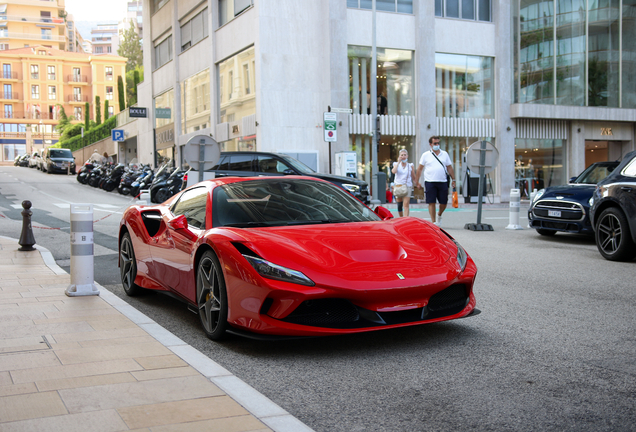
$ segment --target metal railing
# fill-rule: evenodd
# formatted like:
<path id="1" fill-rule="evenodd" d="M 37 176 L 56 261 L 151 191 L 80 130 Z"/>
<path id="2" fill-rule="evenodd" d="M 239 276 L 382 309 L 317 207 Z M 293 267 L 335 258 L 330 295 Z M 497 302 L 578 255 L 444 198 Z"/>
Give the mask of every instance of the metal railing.
<path id="1" fill-rule="evenodd" d="M 67 102 L 71 103 L 75 102 L 79 103 L 80 102 L 89 102 L 89 97 L 85 95 L 67 95 Z"/>
<path id="2" fill-rule="evenodd" d="M 87 83 L 88 79 L 86 75 L 80 75 L 70 74 L 72 75 L 67 75 L 67 82 L 73 83 Z"/>
<path id="3" fill-rule="evenodd" d="M 0 91 L 0 99 L 16 100 L 20 100 L 19 95 L 17 92 L 4 92 Z"/>

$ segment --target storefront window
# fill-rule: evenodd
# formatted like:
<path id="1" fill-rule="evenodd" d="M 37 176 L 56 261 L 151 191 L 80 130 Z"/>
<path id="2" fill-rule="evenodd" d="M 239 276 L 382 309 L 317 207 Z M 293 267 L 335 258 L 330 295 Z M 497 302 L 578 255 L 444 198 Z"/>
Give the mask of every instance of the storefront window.
<path id="1" fill-rule="evenodd" d="M 412 51 L 383 48 L 377 48 L 377 78 L 378 114 L 383 115 L 414 115 L 413 60 L 413 55 Z M 370 85 L 371 79 L 370 75 L 372 54 L 371 47 L 349 46 L 348 51 L 349 60 L 350 92 L 351 107 L 354 113 L 361 114 L 370 114 Z"/>
<path id="2" fill-rule="evenodd" d="M 154 101 L 155 109 L 155 128 L 159 128 L 167 125 L 174 122 L 174 91 L 172 89 L 156 97 Z"/>
<path id="3" fill-rule="evenodd" d="M 566 182 L 564 167 L 564 140 L 519 139 L 515 139 L 515 188 L 520 189 L 522 197 L 529 197 L 531 192 L 535 189 L 539 190 L 546 187 L 565 184 Z"/>
<path id="4" fill-rule="evenodd" d="M 494 111 L 492 81 L 493 58 L 484 57 L 435 53 L 436 69 L 436 117 L 485 118 L 494 118 Z"/>
<path id="5" fill-rule="evenodd" d="M 220 143 L 222 151 L 239 151 L 256 150 L 256 92 L 254 80 L 254 67 L 255 63 L 254 48 L 252 47 L 218 64 L 219 84 L 219 95 L 224 95 L 219 102 L 220 107 L 219 112 L 220 116 L 219 123 L 227 123 L 228 131 L 228 139 Z M 249 87 L 244 83 L 252 83 Z"/>
<path id="6" fill-rule="evenodd" d="M 210 127 L 210 77 L 209 68 L 188 78 L 182 82 L 181 86 L 182 132 L 186 134 Z"/>
<path id="7" fill-rule="evenodd" d="M 585 106 L 585 84 L 586 80 L 585 65 L 586 40 L 585 11 L 585 0 L 559 0 L 557 4 L 557 27 L 556 31 L 557 41 L 557 89 L 556 103 L 560 105 L 579 106 Z"/>

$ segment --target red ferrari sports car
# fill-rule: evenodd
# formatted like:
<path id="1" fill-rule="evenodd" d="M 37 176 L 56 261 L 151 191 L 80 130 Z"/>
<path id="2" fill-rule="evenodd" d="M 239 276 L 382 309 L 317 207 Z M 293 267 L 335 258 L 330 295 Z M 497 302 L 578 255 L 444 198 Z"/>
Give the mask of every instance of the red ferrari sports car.
<path id="1" fill-rule="evenodd" d="M 123 288 L 128 295 L 137 295 L 145 289 L 166 291 L 184 300 L 199 316 L 206 335 L 214 341 L 229 333 L 264 339 L 285 336 L 319 336 L 361 332 L 449 320 L 477 314 L 473 286 L 477 271 L 474 262 L 452 237 L 434 225 L 417 218 L 393 218 L 387 209 L 379 206 L 374 212 L 345 191 L 326 181 L 298 176 L 246 178 L 230 177 L 201 182 L 179 193 L 160 205 L 130 207 L 124 212 L 119 231 L 119 263 Z"/>

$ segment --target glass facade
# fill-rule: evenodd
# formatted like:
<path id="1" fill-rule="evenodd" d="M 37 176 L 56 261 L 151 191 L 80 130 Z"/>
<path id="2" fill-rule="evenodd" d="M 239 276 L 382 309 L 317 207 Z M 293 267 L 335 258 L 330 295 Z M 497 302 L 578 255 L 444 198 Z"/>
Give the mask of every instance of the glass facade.
<path id="1" fill-rule="evenodd" d="M 481 118 L 494 119 L 493 86 L 493 59 L 489 57 L 472 56 L 436 53 L 435 57 L 436 77 L 436 117 Z"/>
<path id="2" fill-rule="evenodd" d="M 210 71 L 207 69 L 188 78 L 182 82 L 181 87 L 182 133 L 186 134 L 210 127 Z"/>
<path id="3" fill-rule="evenodd" d="M 617 107 L 632 108 L 636 106 L 636 80 L 630 72 L 636 63 L 636 1 L 632 0 L 517 0 L 513 3 L 514 27 L 514 103 L 555 104 L 573 106 Z"/>
<path id="4" fill-rule="evenodd" d="M 155 111 L 155 128 L 159 128 L 165 126 L 174 122 L 174 91 L 172 89 L 156 97 L 154 101 Z M 159 114 L 156 113 L 159 108 Z"/>
<path id="5" fill-rule="evenodd" d="M 519 139 L 515 139 L 515 188 L 520 189 L 521 196 L 525 198 L 529 197 L 533 189 L 539 190 L 546 187 L 566 184 L 564 165 L 565 157 L 565 140 Z"/>

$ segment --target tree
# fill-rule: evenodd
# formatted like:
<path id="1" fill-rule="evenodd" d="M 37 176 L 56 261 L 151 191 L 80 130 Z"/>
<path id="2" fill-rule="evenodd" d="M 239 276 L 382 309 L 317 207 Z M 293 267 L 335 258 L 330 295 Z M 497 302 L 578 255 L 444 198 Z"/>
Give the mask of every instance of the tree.
<path id="1" fill-rule="evenodd" d="M 118 90 L 119 106 L 119 111 L 123 111 L 126 107 L 125 102 L 125 97 L 123 81 L 121 74 L 119 77 L 118 75 L 117 86 Z"/>
<path id="2" fill-rule="evenodd" d="M 107 100 L 105 101 L 104 110 L 104 121 L 108 120 L 109 116 L 109 101 Z"/>
<path id="3" fill-rule="evenodd" d="M 138 77 L 143 76 L 143 66 L 139 66 L 133 70 L 126 72 L 126 94 L 127 106 L 130 106 L 136 104 L 138 100 L 137 93 L 137 85 L 139 84 L 140 78 Z"/>
<path id="4" fill-rule="evenodd" d="M 100 96 L 96 96 L 95 99 L 95 109 L 96 117 L 95 121 L 98 126 L 102 123 L 101 108 L 101 101 Z"/>
<path id="5" fill-rule="evenodd" d="M 60 109 L 60 118 L 56 127 L 56 129 L 60 135 L 64 134 L 65 130 L 72 126 L 71 120 L 73 120 L 72 116 L 69 118 L 66 114 L 63 106 L 58 104 L 58 105 Z"/>
<path id="6" fill-rule="evenodd" d="M 135 23 L 132 19 L 130 22 L 130 27 L 126 30 L 120 32 L 120 44 L 117 53 L 120 56 L 127 58 L 126 69 L 127 72 L 133 70 L 137 67 L 143 65 L 143 53 L 142 46 L 136 27 Z"/>
<path id="7" fill-rule="evenodd" d="M 89 130 L 90 120 L 90 107 L 89 102 L 86 102 L 85 105 L 85 130 L 86 132 Z"/>

